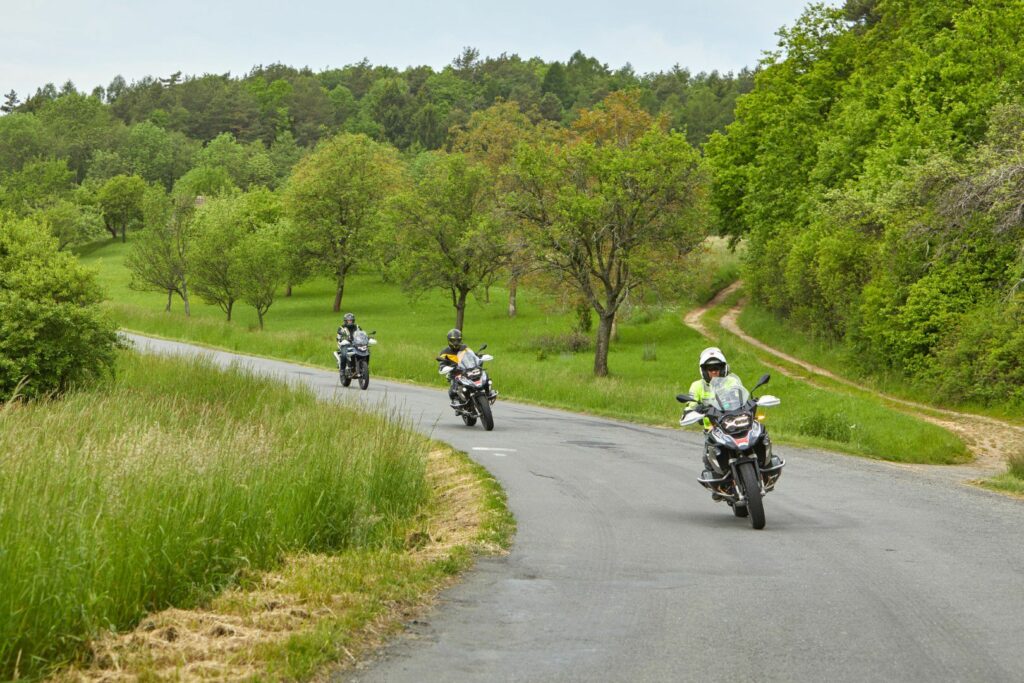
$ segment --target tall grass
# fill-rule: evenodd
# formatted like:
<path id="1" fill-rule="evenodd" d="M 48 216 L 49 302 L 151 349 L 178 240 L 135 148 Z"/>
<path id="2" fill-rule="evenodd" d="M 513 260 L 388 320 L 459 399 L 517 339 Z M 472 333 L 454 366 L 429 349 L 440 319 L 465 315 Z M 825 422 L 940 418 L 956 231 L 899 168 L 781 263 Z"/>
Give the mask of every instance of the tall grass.
<path id="1" fill-rule="evenodd" d="M 429 496 L 425 476 L 426 441 L 397 420 L 318 402 L 311 393 L 237 371 L 220 372 L 205 363 L 122 354 L 116 380 L 94 390 L 72 393 L 61 401 L 3 406 L 0 422 L 0 679 L 42 673 L 49 665 L 77 656 L 86 640 L 101 630 L 127 628 L 149 610 L 195 604 L 231 582 L 241 570 L 272 567 L 285 552 L 401 544 L 403 527 Z"/>

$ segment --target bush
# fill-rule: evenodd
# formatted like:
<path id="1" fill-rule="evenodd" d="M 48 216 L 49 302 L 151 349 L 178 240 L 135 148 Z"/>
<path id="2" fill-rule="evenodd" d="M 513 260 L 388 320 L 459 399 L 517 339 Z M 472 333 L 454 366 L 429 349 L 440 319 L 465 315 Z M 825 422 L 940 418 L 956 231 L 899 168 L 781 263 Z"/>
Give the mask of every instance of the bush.
<path id="1" fill-rule="evenodd" d="M 0 401 L 10 398 L 16 389 L 20 395 L 31 398 L 63 391 L 75 383 L 92 379 L 112 369 L 118 344 L 115 325 L 100 311 L 101 292 L 93 273 L 81 267 L 72 255 L 58 251 L 56 240 L 49 235 L 46 227 L 31 219 L 16 221 L 0 216 Z"/>
<path id="2" fill-rule="evenodd" d="M 551 354 L 568 353 L 577 353 L 590 350 L 591 346 L 591 337 L 576 331 L 565 334 L 555 334 L 543 335 L 531 338 L 523 348 L 525 350 L 536 350 L 537 360 L 543 360 Z"/>
<path id="3" fill-rule="evenodd" d="M 852 428 L 847 418 L 841 413 L 831 413 L 815 412 L 798 423 L 797 430 L 800 434 L 842 443 L 849 443 L 852 438 Z"/>

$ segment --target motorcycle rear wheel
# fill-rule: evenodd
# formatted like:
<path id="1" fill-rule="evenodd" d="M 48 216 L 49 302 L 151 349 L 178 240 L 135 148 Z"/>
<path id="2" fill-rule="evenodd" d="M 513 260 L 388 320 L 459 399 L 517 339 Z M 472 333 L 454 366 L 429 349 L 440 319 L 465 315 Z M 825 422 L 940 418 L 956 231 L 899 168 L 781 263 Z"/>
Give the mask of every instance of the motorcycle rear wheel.
<path id="1" fill-rule="evenodd" d="M 463 421 L 465 425 L 471 427 L 475 425 L 477 421 L 477 417 L 473 415 L 463 414 L 461 416 Z"/>
<path id="2" fill-rule="evenodd" d="M 748 517 L 749 511 L 745 505 L 739 506 L 733 505 L 732 507 L 734 515 L 737 517 L 744 518 Z"/>
<path id="3" fill-rule="evenodd" d="M 751 461 L 739 465 L 738 472 L 741 486 L 747 501 L 747 508 L 753 529 L 763 529 L 766 521 L 760 487 L 759 478 Z"/>

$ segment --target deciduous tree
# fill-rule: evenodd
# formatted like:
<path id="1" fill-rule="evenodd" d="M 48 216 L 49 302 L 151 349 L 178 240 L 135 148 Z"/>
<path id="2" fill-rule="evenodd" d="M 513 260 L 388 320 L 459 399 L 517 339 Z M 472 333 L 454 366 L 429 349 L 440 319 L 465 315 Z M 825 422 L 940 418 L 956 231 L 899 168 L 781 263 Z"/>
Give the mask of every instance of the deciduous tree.
<path id="1" fill-rule="evenodd" d="M 332 275 L 337 285 L 332 311 L 339 312 L 343 296 L 346 276 L 357 262 L 368 255 L 371 240 L 382 221 L 381 211 L 385 200 L 401 180 L 400 164 L 396 151 L 389 146 L 377 143 L 365 136 L 343 133 L 320 144 L 315 151 L 298 163 L 284 191 L 284 206 L 299 230 L 305 250 L 322 271 Z"/>

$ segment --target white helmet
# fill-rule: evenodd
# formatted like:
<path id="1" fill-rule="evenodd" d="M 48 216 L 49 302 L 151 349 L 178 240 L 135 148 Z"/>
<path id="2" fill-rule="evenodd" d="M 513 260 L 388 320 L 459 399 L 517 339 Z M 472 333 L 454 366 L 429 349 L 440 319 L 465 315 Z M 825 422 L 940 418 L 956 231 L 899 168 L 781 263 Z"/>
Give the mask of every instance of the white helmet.
<path id="1" fill-rule="evenodd" d="M 724 366 L 722 373 L 723 377 L 729 374 L 729 365 L 722 351 L 717 347 L 710 347 L 702 350 L 699 361 L 699 368 L 703 382 L 711 382 L 705 367 L 707 365 L 719 364 Z"/>

